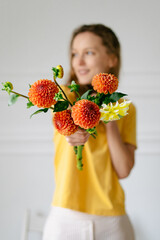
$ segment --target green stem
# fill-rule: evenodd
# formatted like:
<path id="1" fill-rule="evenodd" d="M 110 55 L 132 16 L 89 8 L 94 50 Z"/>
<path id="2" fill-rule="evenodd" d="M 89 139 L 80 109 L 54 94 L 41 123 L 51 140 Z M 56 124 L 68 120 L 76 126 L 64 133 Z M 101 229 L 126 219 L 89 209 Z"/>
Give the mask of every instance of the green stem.
<path id="1" fill-rule="evenodd" d="M 95 136 L 92 132 L 92 134 L 90 134 L 95 140 L 96 136 L 96 134 Z"/>
<path id="2" fill-rule="evenodd" d="M 77 156 L 77 146 L 74 146 L 74 151 Z"/>
<path id="3" fill-rule="evenodd" d="M 62 99 L 66 101 L 66 99 L 62 97 Z M 68 101 L 68 100 L 67 99 L 67 101 Z"/>
<path id="4" fill-rule="evenodd" d="M 78 98 L 81 98 L 80 94 L 78 93 L 80 92 L 75 91 L 76 95 L 77 93 Z"/>
<path id="5" fill-rule="evenodd" d="M 28 97 L 26 96 L 13 91 L 10 91 L 13 93 L 20 96 L 28 99 Z"/>
<path id="6" fill-rule="evenodd" d="M 82 152 L 84 145 L 81 145 L 77 146 L 77 167 L 79 170 L 83 170 L 82 156 Z"/>
<path id="7" fill-rule="evenodd" d="M 58 83 L 57 82 L 55 76 L 54 77 L 54 81 L 58 87 L 62 92 L 66 99 L 69 103 L 71 106 L 72 108 L 72 104 L 67 97 L 65 93 Z"/>
<path id="8" fill-rule="evenodd" d="M 22 94 L 18 93 L 14 91 L 10 91 L 13 93 L 22 97 L 25 97 L 23 98 L 30 99 L 28 97 Z M 50 109 L 54 110 L 53 106 L 52 108 L 51 106 Z"/>

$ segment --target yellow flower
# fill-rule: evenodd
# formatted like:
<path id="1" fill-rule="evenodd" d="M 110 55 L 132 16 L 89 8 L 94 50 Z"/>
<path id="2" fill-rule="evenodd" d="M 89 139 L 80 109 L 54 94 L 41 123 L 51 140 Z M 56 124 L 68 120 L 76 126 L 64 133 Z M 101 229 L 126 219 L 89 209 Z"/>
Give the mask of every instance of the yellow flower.
<path id="1" fill-rule="evenodd" d="M 125 100 L 121 103 L 118 102 L 118 101 L 115 103 L 110 103 L 106 105 L 107 104 L 102 104 L 102 108 L 100 109 L 101 115 L 100 120 L 105 121 L 103 122 L 115 121 L 113 120 L 118 120 L 122 117 L 127 115 L 128 114 L 127 112 L 129 108 L 129 106 L 131 102 L 132 101 L 127 101 Z"/>

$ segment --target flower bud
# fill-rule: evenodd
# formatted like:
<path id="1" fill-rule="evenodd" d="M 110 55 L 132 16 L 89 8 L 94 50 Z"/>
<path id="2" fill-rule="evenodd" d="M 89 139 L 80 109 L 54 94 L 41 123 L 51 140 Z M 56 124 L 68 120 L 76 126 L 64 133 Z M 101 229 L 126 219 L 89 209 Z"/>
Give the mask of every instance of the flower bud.
<path id="1" fill-rule="evenodd" d="M 59 78 L 63 78 L 64 73 L 63 68 L 61 65 L 58 65 L 56 68 L 58 71 L 57 77 Z"/>

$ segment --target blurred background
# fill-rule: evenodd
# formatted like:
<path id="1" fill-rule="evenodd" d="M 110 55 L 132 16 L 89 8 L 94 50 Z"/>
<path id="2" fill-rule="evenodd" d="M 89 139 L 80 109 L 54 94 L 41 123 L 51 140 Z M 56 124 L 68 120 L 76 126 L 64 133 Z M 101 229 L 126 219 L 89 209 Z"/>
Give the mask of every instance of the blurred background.
<path id="1" fill-rule="evenodd" d="M 127 0 L 84 0 L 78 1 L 70 0 L 64 1 L 44 0 L 0 0 L 0 82 L 11 81 L 16 91 L 27 95 L 30 84 L 42 78 L 52 79 L 52 73 L 51 68 L 60 64 L 64 67 L 65 77 L 68 73 L 69 67 L 68 49 L 72 30 L 82 24 L 101 23 L 112 28 L 119 38 L 122 48 L 122 67 L 119 90 L 128 94 L 137 108 L 137 129 L 138 149 L 136 153 L 136 164 L 130 176 L 121 182 L 126 193 L 126 204 L 128 213 L 132 221 L 135 231 L 137 240 L 159 240 L 160 232 L 160 176 L 159 172 L 160 166 L 160 114 L 159 110 L 160 98 L 160 19 L 159 11 L 160 5 L 159 0 L 137 0 L 133 1 Z M 17 240 L 21 239 L 26 209 L 30 209 L 31 212 L 47 216 L 50 209 L 54 187 L 54 172 L 53 165 L 54 147 L 52 141 L 53 134 L 51 114 L 39 114 L 30 119 L 30 115 L 38 109 L 26 109 L 26 100 L 22 98 L 13 106 L 8 107 L 8 96 L 6 92 L 0 91 L 0 239 L 7 240 L 13 239 Z M 30 239 L 35 240 L 38 236 L 31 235 Z"/>

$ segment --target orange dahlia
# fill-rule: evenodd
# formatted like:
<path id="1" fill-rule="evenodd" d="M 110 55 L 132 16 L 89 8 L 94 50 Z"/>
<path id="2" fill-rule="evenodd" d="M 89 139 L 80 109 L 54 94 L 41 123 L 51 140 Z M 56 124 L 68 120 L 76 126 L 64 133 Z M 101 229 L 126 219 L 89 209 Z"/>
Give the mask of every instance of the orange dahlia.
<path id="1" fill-rule="evenodd" d="M 57 112 L 55 113 L 53 118 L 53 122 L 54 126 L 60 134 L 67 136 L 68 136 L 76 132 L 78 128 L 77 124 L 76 126 L 71 115 L 71 110 L 63 110 L 65 111 Z"/>
<path id="2" fill-rule="evenodd" d="M 40 108 L 40 107 L 47 108 L 51 107 L 53 105 L 57 102 L 54 98 L 56 93 L 60 92 L 56 84 L 50 80 L 46 79 L 41 79 L 34 83 L 29 90 L 28 94 L 29 98 L 30 101 L 35 105 Z"/>
<path id="3" fill-rule="evenodd" d="M 107 94 L 109 92 L 111 94 L 117 90 L 118 86 L 118 81 L 117 76 L 116 78 L 113 74 L 101 73 L 96 75 L 95 75 L 92 80 L 92 85 L 94 89 L 95 90 L 99 93 L 102 93 Z"/>
<path id="4" fill-rule="evenodd" d="M 72 116 L 75 124 L 80 126 L 82 128 L 87 129 L 95 127 L 97 125 L 98 125 L 100 117 L 100 113 L 98 105 L 91 101 L 84 99 L 77 101 L 73 107 L 72 108 Z"/>

